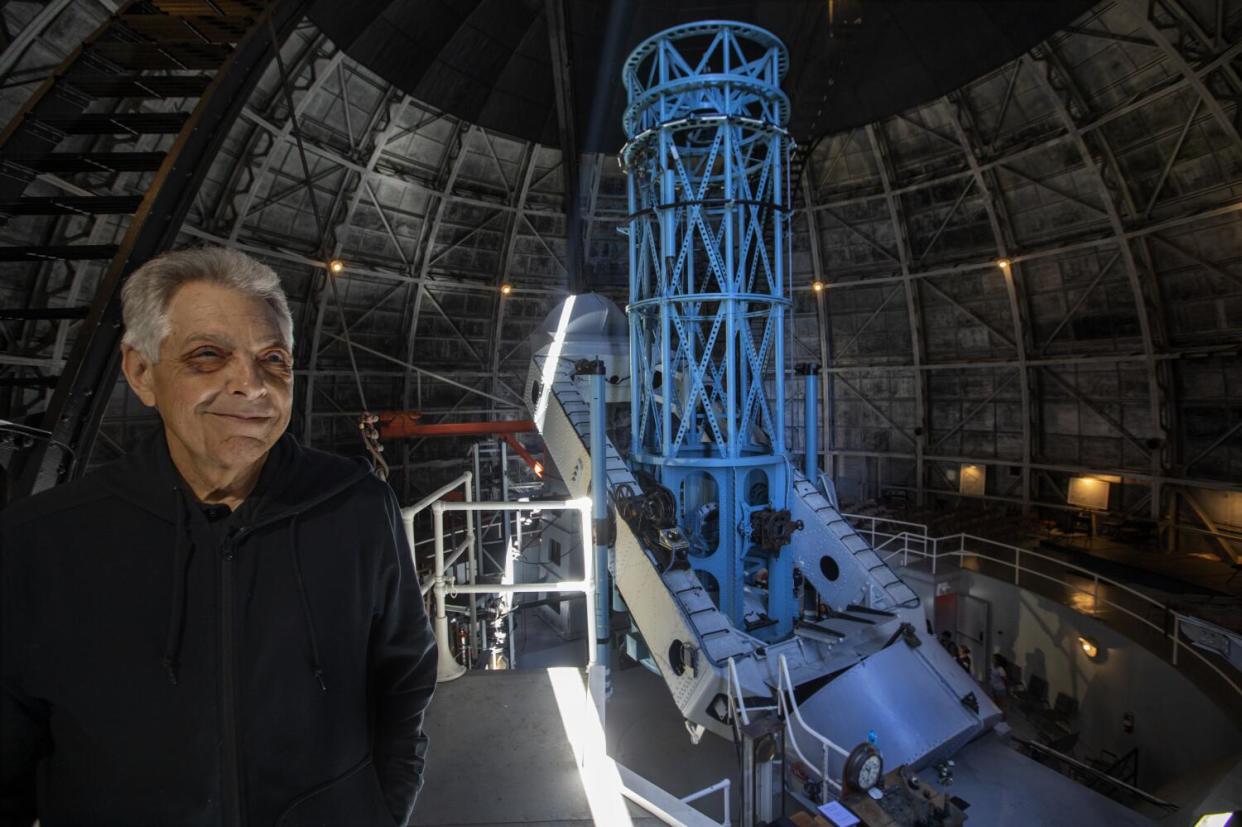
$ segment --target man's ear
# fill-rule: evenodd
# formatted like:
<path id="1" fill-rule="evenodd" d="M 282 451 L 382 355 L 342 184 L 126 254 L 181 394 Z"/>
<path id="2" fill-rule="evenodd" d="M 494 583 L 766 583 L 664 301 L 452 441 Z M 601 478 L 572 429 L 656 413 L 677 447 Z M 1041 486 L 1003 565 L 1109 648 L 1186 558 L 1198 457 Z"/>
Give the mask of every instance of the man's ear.
<path id="1" fill-rule="evenodd" d="M 122 370 L 130 387 L 146 407 L 156 407 L 156 400 L 154 390 L 153 364 L 139 349 L 127 344 L 122 344 Z"/>

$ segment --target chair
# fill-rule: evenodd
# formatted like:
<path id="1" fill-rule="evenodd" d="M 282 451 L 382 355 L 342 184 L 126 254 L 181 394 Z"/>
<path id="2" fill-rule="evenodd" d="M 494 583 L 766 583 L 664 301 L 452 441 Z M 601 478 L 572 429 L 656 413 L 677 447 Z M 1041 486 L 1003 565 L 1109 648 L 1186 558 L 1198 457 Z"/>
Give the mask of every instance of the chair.
<path id="1" fill-rule="evenodd" d="M 1023 708 L 1048 709 L 1048 693 L 1049 687 L 1046 680 L 1037 675 L 1031 674 L 1028 679 L 1025 690 L 1020 697 L 1020 702 Z"/>
<path id="2" fill-rule="evenodd" d="M 1073 697 L 1062 692 L 1058 692 L 1052 711 L 1054 716 L 1060 720 L 1067 721 L 1076 716 L 1078 709 L 1078 701 Z"/>

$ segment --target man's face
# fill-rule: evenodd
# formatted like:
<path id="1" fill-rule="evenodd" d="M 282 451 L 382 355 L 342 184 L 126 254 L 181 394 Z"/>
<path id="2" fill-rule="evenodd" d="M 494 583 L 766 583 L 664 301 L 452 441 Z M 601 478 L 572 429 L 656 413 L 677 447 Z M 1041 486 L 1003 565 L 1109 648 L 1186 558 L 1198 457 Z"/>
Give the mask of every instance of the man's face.
<path id="1" fill-rule="evenodd" d="M 262 300 L 230 288 L 206 282 L 191 282 L 179 288 L 168 305 L 169 332 L 161 344 L 159 361 L 154 364 L 134 348 L 123 346 L 123 364 L 126 378 L 144 404 L 155 407 L 161 415 L 174 458 L 191 462 L 198 471 L 208 474 L 242 470 L 263 458 L 287 427 L 290 418 L 293 381 L 292 356 L 281 336 L 277 312 Z"/>

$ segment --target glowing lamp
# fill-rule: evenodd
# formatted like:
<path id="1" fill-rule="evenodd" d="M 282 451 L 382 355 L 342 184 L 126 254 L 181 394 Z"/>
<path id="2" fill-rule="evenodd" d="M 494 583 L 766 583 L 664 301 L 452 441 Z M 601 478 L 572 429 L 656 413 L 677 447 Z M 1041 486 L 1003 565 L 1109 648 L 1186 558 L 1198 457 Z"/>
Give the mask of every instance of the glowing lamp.
<path id="1" fill-rule="evenodd" d="M 343 272 L 345 268 L 345 262 L 338 258 L 337 259 L 333 259 L 328 262 L 328 270 L 334 275 L 338 275 Z"/>
<path id="2" fill-rule="evenodd" d="M 822 292 L 825 286 L 823 282 L 818 280 L 812 282 L 812 287 L 813 291 L 817 292 Z"/>
<path id="3" fill-rule="evenodd" d="M 1079 636 L 1078 639 L 1079 646 L 1085 655 L 1090 659 L 1095 660 L 1099 655 L 1100 651 L 1098 643 L 1089 637 Z"/>
<path id="4" fill-rule="evenodd" d="M 507 296 L 511 294 L 513 290 L 512 284 L 505 283 L 500 286 L 500 291 L 501 295 Z"/>

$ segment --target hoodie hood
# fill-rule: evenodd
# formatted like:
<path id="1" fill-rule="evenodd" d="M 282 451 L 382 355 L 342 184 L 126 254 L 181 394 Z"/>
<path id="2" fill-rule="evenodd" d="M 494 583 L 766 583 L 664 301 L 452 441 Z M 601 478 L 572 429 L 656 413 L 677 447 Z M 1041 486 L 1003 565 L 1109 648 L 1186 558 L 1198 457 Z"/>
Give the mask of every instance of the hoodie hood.
<path id="1" fill-rule="evenodd" d="M 337 495 L 369 476 L 372 471 L 370 464 L 362 458 L 346 458 L 302 446 L 293 435 L 285 432 L 270 449 L 256 486 L 244 503 L 248 523 L 255 526 L 270 523 L 300 513 Z M 171 459 L 164 430 L 160 429 L 125 457 L 99 470 L 105 486 L 118 496 L 170 523 L 177 523 L 182 506 L 178 489 L 184 489 L 187 501 L 193 503 L 193 497 Z"/>

